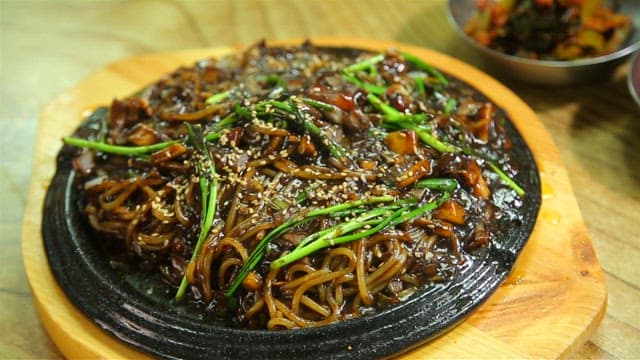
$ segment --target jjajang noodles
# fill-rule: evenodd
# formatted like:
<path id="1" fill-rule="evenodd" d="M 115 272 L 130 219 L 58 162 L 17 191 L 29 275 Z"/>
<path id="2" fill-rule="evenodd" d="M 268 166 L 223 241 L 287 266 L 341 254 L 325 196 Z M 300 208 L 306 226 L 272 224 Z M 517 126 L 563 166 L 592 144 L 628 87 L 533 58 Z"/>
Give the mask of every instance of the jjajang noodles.
<path id="1" fill-rule="evenodd" d="M 247 329 L 281 329 L 317 326 L 370 314 L 406 299 L 422 288 L 446 281 L 480 249 L 493 244 L 497 220 L 520 222 L 526 195 L 516 180 L 521 167 L 510 156 L 511 144 L 503 126 L 505 118 L 495 105 L 466 85 L 442 73 L 411 54 L 390 49 L 383 53 L 316 47 L 309 43 L 294 47 L 268 47 L 260 42 L 242 53 L 218 59 L 207 59 L 178 69 L 130 97 L 114 100 L 109 107 L 100 109 L 74 135 L 64 139 L 65 144 L 76 148 L 73 162 L 82 213 L 108 257 L 127 264 L 126 271 L 157 273 L 174 289 L 171 301 L 196 307 L 207 316 L 226 318 Z"/>

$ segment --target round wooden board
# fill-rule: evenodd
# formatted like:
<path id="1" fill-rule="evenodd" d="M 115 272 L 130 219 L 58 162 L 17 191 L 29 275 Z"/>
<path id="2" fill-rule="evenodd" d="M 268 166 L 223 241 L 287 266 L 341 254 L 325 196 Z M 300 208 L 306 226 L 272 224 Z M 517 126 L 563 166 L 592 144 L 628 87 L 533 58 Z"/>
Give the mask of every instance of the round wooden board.
<path id="1" fill-rule="evenodd" d="M 313 42 L 320 45 L 356 47 L 380 51 L 391 47 L 415 54 L 444 71 L 450 73 L 474 86 L 506 111 L 526 140 L 535 156 L 541 173 L 543 200 L 536 226 L 510 277 L 471 317 L 448 333 L 427 344 L 410 350 L 400 357 L 408 358 L 552 358 L 565 357 L 582 344 L 597 326 L 604 315 L 607 295 L 603 274 L 580 214 L 568 177 L 557 150 L 549 134 L 531 109 L 505 86 L 478 70 L 449 56 L 426 49 L 398 43 L 354 38 L 313 38 Z M 40 317 L 51 338 L 67 358 L 140 358 L 146 356 L 104 332 L 70 303 L 50 272 L 41 237 L 42 206 L 48 184 L 55 171 L 55 158 L 62 144 L 60 139 L 74 130 L 88 112 L 100 105 L 108 104 L 114 98 L 124 97 L 181 65 L 191 65 L 196 60 L 212 56 L 218 57 L 243 48 L 236 46 L 136 56 L 119 61 L 99 70 L 60 96 L 42 110 L 27 208 L 24 217 L 22 239 L 22 251 L 26 271 Z M 276 45 L 301 43 L 302 38 L 268 44 Z"/>

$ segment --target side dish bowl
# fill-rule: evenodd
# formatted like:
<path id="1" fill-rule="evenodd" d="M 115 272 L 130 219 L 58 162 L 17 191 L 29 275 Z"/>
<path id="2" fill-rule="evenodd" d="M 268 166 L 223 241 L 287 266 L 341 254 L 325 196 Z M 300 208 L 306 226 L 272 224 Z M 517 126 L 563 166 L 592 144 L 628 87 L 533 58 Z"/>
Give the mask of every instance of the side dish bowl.
<path id="1" fill-rule="evenodd" d="M 632 17 L 633 23 L 633 28 L 624 46 L 615 52 L 602 56 L 566 61 L 538 60 L 524 58 L 505 54 L 482 45 L 467 35 L 463 29 L 475 11 L 476 7 L 476 0 L 449 0 L 447 8 L 450 21 L 462 38 L 470 44 L 482 58 L 488 61 L 492 71 L 505 76 L 530 83 L 546 85 L 567 85 L 601 81 L 610 78 L 616 68 L 624 62 L 632 53 L 640 48 L 640 2 L 635 0 L 623 0 L 615 1 L 619 6 L 616 11 Z"/>

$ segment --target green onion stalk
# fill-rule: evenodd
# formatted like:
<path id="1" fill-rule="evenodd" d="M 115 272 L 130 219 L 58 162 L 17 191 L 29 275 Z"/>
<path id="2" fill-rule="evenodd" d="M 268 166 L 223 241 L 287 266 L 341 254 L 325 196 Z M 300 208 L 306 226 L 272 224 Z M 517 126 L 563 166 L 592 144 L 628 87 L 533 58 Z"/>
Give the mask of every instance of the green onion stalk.
<path id="1" fill-rule="evenodd" d="M 384 102 L 374 94 L 368 94 L 367 96 L 370 103 L 383 114 L 383 121 L 382 126 L 394 129 L 405 129 L 414 131 L 421 141 L 436 150 L 442 153 L 450 152 L 455 154 L 464 150 L 454 145 L 440 140 L 430 132 L 428 125 L 416 123 L 412 117 L 408 114 L 404 114 Z M 503 181 L 520 196 L 525 196 L 525 191 L 521 187 L 493 162 L 488 161 L 489 166 L 499 177 Z M 455 102 L 447 102 L 446 108 L 450 111 L 457 105 Z"/>
<path id="2" fill-rule="evenodd" d="M 393 204 L 372 209 L 363 213 L 357 217 L 339 224 L 333 227 L 311 235 L 301 241 L 301 243 L 292 251 L 273 261 L 270 266 L 273 269 L 278 269 L 303 258 L 322 249 L 358 240 L 375 234 L 386 229 L 421 216 L 441 206 L 443 202 L 450 198 L 452 192 L 446 191 L 438 199 L 413 208 L 410 202 L 405 203 L 400 206 Z M 356 231 L 365 228 L 361 231 Z"/>
<path id="3" fill-rule="evenodd" d="M 255 110 L 257 116 L 261 116 L 274 115 L 279 116 L 278 111 L 284 113 L 281 116 L 287 121 L 292 121 L 301 128 L 319 143 L 326 147 L 330 154 L 337 159 L 344 159 L 347 155 L 347 151 L 338 143 L 326 135 L 323 130 L 316 125 L 309 117 L 302 107 L 298 106 L 292 97 L 285 101 L 271 100 L 265 100 L 253 105 L 250 109 L 236 106 L 235 112 L 240 116 L 247 118 L 252 116 L 251 110 Z M 334 106 L 314 99 L 303 97 L 299 99 L 305 104 L 326 111 L 334 111 Z M 269 111 L 270 106 L 277 111 Z"/>
<path id="4" fill-rule="evenodd" d="M 350 73 L 344 73 L 343 76 L 344 79 L 365 90 L 369 93 L 380 95 L 384 94 L 387 90 L 386 86 L 382 86 L 374 84 L 364 82 L 356 77 L 356 76 Z"/>
<path id="5" fill-rule="evenodd" d="M 349 65 L 343 69 L 343 78 L 348 81 L 370 93 L 381 95 L 385 93 L 387 89 L 386 87 L 375 84 L 368 83 L 361 80 L 356 76 L 356 73 L 366 71 L 373 75 L 377 74 L 376 64 L 384 60 L 384 54 L 377 54 L 360 62 Z"/>
<path id="6" fill-rule="evenodd" d="M 315 209 L 294 217 L 283 223 L 272 230 L 261 240 L 250 255 L 234 280 L 232 284 L 225 294 L 228 297 L 232 297 L 246 277 L 256 267 L 266 254 L 267 247 L 271 240 L 278 237 L 294 227 L 305 223 L 320 216 L 329 215 L 333 213 L 348 210 L 355 209 L 362 206 L 383 203 L 390 203 L 396 199 L 391 196 L 381 196 L 347 202 L 325 208 Z"/>
<path id="7" fill-rule="evenodd" d="M 407 52 L 401 52 L 401 54 L 406 61 L 411 63 L 419 69 L 425 71 L 436 79 L 438 83 L 446 87 L 449 83 L 448 79 L 439 71 L 434 67 L 432 65 L 428 64 L 418 57 L 414 55 Z"/>
<path id="8" fill-rule="evenodd" d="M 367 96 L 370 103 L 383 114 L 383 126 L 396 129 L 405 129 L 414 131 L 423 142 L 436 150 L 440 152 L 457 152 L 460 150 L 453 145 L 440 141 L 438 138 L 431 134 L 427 125 L 416 123 L 416 119 L 424 121 L 427 119 L 426 114 L 404 114 L 384 102 L 374 94 L 368 94 Z M 423 115 L 423 117 L 417 118 L 418 115 Z"/>
<path id="9" fill-rule="evenodd" d="M 133 146 L 113 145 L 98 141 L 93 141 L 75 137 L 64 137 L 63 142 L 68 145 L 83 148 L 87 148 L 106 153 L 114 154 L 118 155 L 135 156 L 145 155 L 154 152 L 164 149 L 173 144 L 181 142 L 177 140 L 167 141 L 145 146 Z"/>
<path id="10" fill-rule="evenodd" d="M 434 190 L 438 190 L 443 191 L 452 192 L 458 187 L 458 183 L 455 179 L 445 178 L 429 178 L 418 181 L 414 186 L 416 188 L 428 188 Z"/>
<path id="11" fill-rule="evenodd" d="M 211 105 L 216 104 L 228 98 L 230 94 L 230 90 L 228 90 L 223 92 L 215 94 L 211 96 L 205 100 L 205 103 Z"/>
<path id="12" fill-rule="evenodd" d="M 363 213 L 354 219 L 342 223 L 336 226 L 311 235 L 301 241 L 301 243 L 291 252 L 282 256 L 271 263 L 270 268 L 277 269 L 287 265 L 313 253 L 325 248 L 358 240 L 375 234 L 386 229 L 416 218 L 441 206 L 443 202 L 450 198 L 451 192 L 447 191 L 438 199 L 434 201 L 428 202 L 421 206 L 412 209 L 410 205 L 416 201 L 406 202 L 400 206 L 393 204 L 368 211 Z M 365 228 L 365 230 L 356 232 L 354 231 Z"/>
<path id="13" fill-rule="evenodd" d="M 396 200 L 391 196 L 384 196 L 348 202 L 325 208 L 312 210 L 303 215 L 296 216 L 275 228 L 266 235 L 257 246 L 243 266 L 231 286 L 226 293 L 227 298 L 233 296 L 249 272 L 253 271 L 265 255 L 267 247 L 270 241 L 280 236 L 292 228 L 324 215 L 348 219 L 355 214 L 360 214 L 356 217 L 345 221 L 333 227 L 311 234 L 302 240 L 294 250 L 273 261 L 269 266 L 273 269 L 280 268 L 325 248 L 358 240 L 370 236 L 386 229 L 421 216 L 437 208 L 450 198 L 453 192 L 459 186 L 455 179 L 438 179 L 428 183 L 423 183 L 423 187 L 444 191 L 440 198 L 417 207 L 417 199 Z M 369 208 L 362 206 L 373 206 Z M 373 205 L 385 204 L 381 206 Z"/>
<path id="14" fill-rule="evenodd" d="M 291 252 L 273 261 L 270 266 L 273 269 L 277 269 L 289 264 L 320 250 L 329 247 L 360 239 L 375 234 L 382 230 L 404 211 L 407 211 L 404 207 L 392 212 L 386 208 L 378 208 L 365 213 L 350 221 L 342 223 L 330 229 L 326 230 L 316 238 L 308 241 Z M 371 227 L 370 229 L 351 234 L 354 231 L 364 227 Z M 349 234 L 340 236 L 339 234 Z"/>
<path id="15" fill-rule="evenodd" d="M 377 54 L 365 60 L 350 65 L 344 68 L 343 71 L 345 73 L 354 73 L 365 70 L 371 70 L 374 65 L 384 60 L 384 54 Z"/>
<path id="16" fill-rule="evenodd" d="M 198 150 L 203 153 L 205 161 L 200 161 L 196 163 L 200 178 L 199 181 L 202 201 L 201 204 L 202 208 L 201 213 L 201 225 L 197 241 L 190 262 L 194 262 L 197 258 L 200 251 L 206 239 L 210 232 L 215 217 L 217 204 L 218 192 L 219 187 L 215 165 L 207 148 L 204 137 L 196 135 L 194 129 L 190 124 L 186 124 L 189 135 L 191 141 Z M 174 299 L 175 302 L 180 302 L 184 296 L 188 285 L 187 276 L 185 271 Z"/>

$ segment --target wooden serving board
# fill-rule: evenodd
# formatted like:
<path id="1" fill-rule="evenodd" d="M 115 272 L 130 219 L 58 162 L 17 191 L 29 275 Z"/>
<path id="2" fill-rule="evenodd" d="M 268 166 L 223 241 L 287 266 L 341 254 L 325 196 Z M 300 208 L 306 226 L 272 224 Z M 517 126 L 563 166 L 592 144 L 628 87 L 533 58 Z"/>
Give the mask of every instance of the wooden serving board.
<path id="1" fill-rule="evenodd" d="M 451 331 L 435 340 L 403 354 L 402 358 L 565 358 L 583 344 L 600 322 L 605 312 L 607 295 L 602 271 L 581 217 L 566 171 L 551 137 L 531 109 L 507 88 L 479 70 L 448 56 L 426 49 L 397 43 L 351 38 L 315 38 L 314 42 L 320 45 L 357 47 L 380 51 L 390 47 L 413 53 L 446 72 L 453 74 L 480 90 L 507 112 L 532 149 L 541 173 L 543 201 L 534 231 L 509 278 L 472 316 Z M 144 355 L 107 334 L 72 305 L 58 286 L 48 266 L 41 236 L 42 205 L 48 184 L 55 171 L 55 158 L 62 144 L 60 139 L 74 130 L 85 116 L 98 106 L 108 104 L 113 98 L 126 96 L 181 65 L 191 65 L 198 59 L 226 54 L 242 47 L 219 47 L 215 48 L 136 56 L 119 61 L 99 70 L 60 96 L 43 109 L 39 126 L 34 165 L 22 235 L 22 249 L 26 271 L 40 317 L 50 336 L 66 357 L 73 358 L 140 358 Z M 302 39 L 294 39 L 273 45 L 301 43 Z"/>

